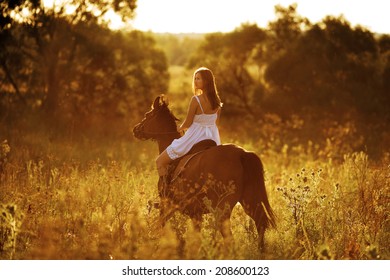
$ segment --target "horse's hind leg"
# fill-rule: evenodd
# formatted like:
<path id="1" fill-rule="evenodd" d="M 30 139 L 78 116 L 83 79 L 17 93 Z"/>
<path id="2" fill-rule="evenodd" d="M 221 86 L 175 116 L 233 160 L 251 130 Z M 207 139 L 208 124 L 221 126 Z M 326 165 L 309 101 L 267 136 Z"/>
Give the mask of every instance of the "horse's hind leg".
<path id="1" fill-rule="evenodd" d="M 199 232 L 201 231 L 202 217 L 201 215 L 199 215 L 195 216 L 191 217 L 191 218 L 195 231 Z"/>
<path id="2" fill-rule="evenodd" d="M 231 225 L 230 218 L 231 213 L 227 213 L 218 219 L 217 224 L 218 229 L 220 232 L 224 240 L 225 245 L 229 247 L 233 240 L 233 234 L 231 229 Z"/>
<path id="3" fill-rule="evenodd" d="M 220 223 L 219 229 L 222 235 L 226 242 L 227 241 L 231 241 L 233 236 L 231 228 L 231 225 L 230 218 L 228 218 L 224 220 Z"/>
<path id="4" fill-rule="evenodd" d="M 258 235 L 258 245 L 261 253 L 264 251 L 264 236 L 267 225 L 267 218 L 263 208 L 261 204 L 259 203 L 249 203 L 244 201 L 239 203 L 243 204 L 242 205 L 246 214 L 252 218 L 254 220 L 256 227 Z"/>

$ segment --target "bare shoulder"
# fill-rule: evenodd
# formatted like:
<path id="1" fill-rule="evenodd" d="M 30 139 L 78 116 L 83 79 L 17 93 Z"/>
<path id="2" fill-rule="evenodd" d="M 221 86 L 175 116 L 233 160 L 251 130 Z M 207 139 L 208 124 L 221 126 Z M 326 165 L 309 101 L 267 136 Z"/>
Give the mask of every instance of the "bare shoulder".
<path id="1" fill-rule="evenodd" d="M 196 99 L 196 96 L 193 95 L 190 100 L 190 106 L 196 106 L 198 103 Z"/>
<path id="2" fill-rule="evenodd" d="M 193 94 L 190 100 L 190 103 L 196 102 L 196 96 L 194 95 Z"/>
<path id="3" fill-rule="evenodd" d="M 194 96 L 192 96 L 190 100 L 189 106 L 189 110 L 193 111 L 197 111 L 196 110 L 198 106 L 198 102 L 196 101 L 196 97 Z"/>

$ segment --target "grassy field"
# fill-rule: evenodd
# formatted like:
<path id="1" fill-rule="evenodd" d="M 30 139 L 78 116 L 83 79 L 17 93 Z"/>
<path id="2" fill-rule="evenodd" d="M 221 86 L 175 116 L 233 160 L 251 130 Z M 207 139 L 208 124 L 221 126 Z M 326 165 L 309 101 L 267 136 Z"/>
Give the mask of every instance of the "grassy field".
<path id="1" fill-rule="evenodd" d="M 16 160 L 2 163 L 1 184 L 1 204 L 0 255 L 1 259 L 216 259 L 388 259 L 390 244 L 389 216 L 389 156 L 384 156 L 382 162 L 372 162 L 364 152 L 344 155 L 343 159 L 336 162 L 325 158 L 314 159 L 311 153 L 302 151 L 301 156 L 290 156 L 288 147 L 278 151 L 258 149 L 265 144 L 252 142 L 238 143 L 262 156 L 266 171 L 266 184 L 271 205 L 277 215 L 278 229 L 266 232 L 267 250 L 263 253 L 258 252 L 256 244 L 257 235 L 254 224 L 245 214 L 239 204 L 235 207 L 232 217 L 234 239 L 228 247 L 215 229 L 212 215 L 206 215 L 200 233 L 194 230 L 189 219 L 181 214 L 176 214 L 166 227 L 161 229 L 156 226 L 158 210 L 150 207 L 150 202 L 157 198 L 157 176 L 154 166 L 157 149 L 152 142 L 129 141 L 128 143 L 115 143 L 102 159 L 78 161 L 48 153 L 38 157 L 28 159 L 28 152 L 21 150 L 9 151 L 7 143 L 2 142 L 2 158 L 11 153 Z M 186 242 L 183 255 L 179 255 L 177 233 L 182 233 Z M 65 143 L 46 146 L 46 151 L 72 149 Z"/>

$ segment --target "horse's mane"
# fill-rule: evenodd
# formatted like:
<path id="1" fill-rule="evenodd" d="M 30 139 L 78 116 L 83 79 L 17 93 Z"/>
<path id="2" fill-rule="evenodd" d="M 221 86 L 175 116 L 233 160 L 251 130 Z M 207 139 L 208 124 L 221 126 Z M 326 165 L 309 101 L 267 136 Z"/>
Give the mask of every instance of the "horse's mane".
<path id="1" fill-rule="evenodd" d="M 168 128 L 173 129 L 177 130 L 176 121 L 180 121 L 179 120 L 173 113 L 169 107 L 169 103 L 162 97 L 160 98 L 159 109 L 163 112 L 163 116 L 167 121 L 168 124 L 173 126 Z M 151 108 L 155 109 L 154 106 Z"/>

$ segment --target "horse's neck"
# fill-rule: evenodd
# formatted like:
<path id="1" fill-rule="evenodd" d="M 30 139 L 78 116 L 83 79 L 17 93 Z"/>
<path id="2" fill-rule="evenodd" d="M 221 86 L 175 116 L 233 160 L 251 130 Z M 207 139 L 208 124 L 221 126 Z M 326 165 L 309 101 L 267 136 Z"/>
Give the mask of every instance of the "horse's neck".
<path id="1" fill-rule="evenodd" d="M 165 137 L 158 140 L 159 151 L 159 155 L 160 154 L 171 144 L 173 140 L 180 137 L 180 134 L 178 133 L 179 134 L 175 137 L 169 136 L 171 137 Z"/>

